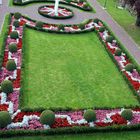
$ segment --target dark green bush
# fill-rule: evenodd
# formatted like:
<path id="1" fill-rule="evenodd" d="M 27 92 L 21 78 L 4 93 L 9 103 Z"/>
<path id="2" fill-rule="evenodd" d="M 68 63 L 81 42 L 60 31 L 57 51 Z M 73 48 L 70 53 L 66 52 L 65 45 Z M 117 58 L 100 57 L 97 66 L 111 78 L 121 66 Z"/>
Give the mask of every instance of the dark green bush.
<path id="1" fill-rule="evenodd" d="M 119 49 L 116 49 L 115 54 L 117 56 L 121 56 L 122 52 L 121 49 L 117 48 Z"/>
<path id="2" fill-rule="evenodd" d="M 0 111 L 0 128 L 4 128 L 5 127 L 9 124 L 10 124 L 12 120 L 11 121 L 11 117 L 9 113 L 10 112 L 4 111 Z"/>
<path id="3" fill-rule="evenodd" d="M 16 19 L 20 19 L 21 17 L 21 13 L 18 12 L 14 13 L 15 20 Z"/>
<path id="4" fill-rule="evenodd" d="M 17 52 L 17 44 L 13 43 L 8 46 L 10 52 L 13 53 Z"/>
<path id="5" fill-rule="evenodd" d="M 1 84 L 1 90 L 5 93 L 12 93 L 13 91 L 13 87 L 12 82 L 8 80 L 4 80 Z"/>
<path id="6" fill-rule="evenodd" d="M 113 36 L 109 36 L 106 38 L 106 42 L 112 43 L 114 39 L 114 37 Z"/>
<path id="7" fill-rule="evenodd" d="M 19 36 L 17 31 L 13 31 L 10 33 L 10 37 L 13 39 L 17 39 Z"/>
<path id="8" fill-rule="evenodd" d="M 85 111 L 84 115 L 83 115 L 85 120 L 89 122 L 95 121 L 96 119 L 96 114 L 94 110 L 90 109 L 89 109 Z"/>
<path id="9" fill-rule="evenodd" d="M 99 30 L 99 32 L 104 32 L 105 31 L 105 27 L 100 27 Z"/>
<path id="10" fill-rule="evenodd" d="M 79 28 L 82 30 L 85 29 L 85 24 L 81 24 L 83 23 L 79 24 Z"/>
<path id="11" fill-rule="evenodd" d="M 60 30 L 64 30 L 64 26 L 65 27 L 63 24 L 59 24 L 61 25 L 58 25 L 58 29 Z"/>
<path id="12" fill-rule="evenodd" d="M 124 109 L 126 110 L 122 111 L 121 116 L 125 119 L 130 121 L 131 119 L 132 121 L 133 115 L 132 110 L 130 109 Z"/>
<path id="13" fill-rule="evenodd" d="M 96 17 L 93 21 L 93 22 L 98 24 L 99 21 L 101 21 L 97 18 Z"/>
<path id="14" fill-rule="evenodd" d="M 126 65 L 125 68 L 126 71 L 133 72 L 134 66 L 134 65 L 130 63 Z"/>
<path id="15" fill-rule="evenodd" d="M 36 27 L 37 29 L 41 29 L 43 26 L 43 22 L 39 21 L 36 22 Z"/>
<path id="16" fill-rule="evenodd" d="M 53 112 L 50 110 L 46 110 L 42 112 L 40 116 L 40 122 L 43 124 L 50 125 L 51 126 L 55 121 L 55 116 L 54 112 Z"/>
<path id="17" fill-rule="evenodd" d="M 8 60 L 6 64 L 6 69 L 10 71 L 14 71 L 16 68 L 16 64 L 14 60 Z"/>
<path id="18" fill-rule="evenodd" d="M 13 26 L 18 27 L 20 26 L 19 22 L 20 21 L 16 20 L 13 22 Z"/>
<path id="19" fill-rule="evenodd" d="M 69 3 L 73 0 L 66 0 L 67 3 Z"/>

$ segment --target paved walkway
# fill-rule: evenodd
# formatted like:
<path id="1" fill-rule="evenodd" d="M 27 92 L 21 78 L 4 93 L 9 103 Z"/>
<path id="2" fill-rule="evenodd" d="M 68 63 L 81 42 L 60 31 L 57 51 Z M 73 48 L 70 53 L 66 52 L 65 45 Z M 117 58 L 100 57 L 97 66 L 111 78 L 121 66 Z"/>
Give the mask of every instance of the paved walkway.
<path id="1" fill-rule="evenodd" d="M 38 7 L 44 5 L 43 3 L 41 4 L 35 4 L 23 7 L 22 6 L 18 7 L 19 6 L 13 7 L 8 7 L 8 0 L 3 0 L 3 5 L 0 6 L 0 29 L 1 29 L 6 13 L 8 13 L 12 12 L 12 13 L 16 12 L 20 12 L 24 15 L 26 15 L 33 19 L 49 23 L 55 23 L 60 24 L 58 23 L 69 24 L 76 24 L 81 22 L 86 19 L 89 19 L 97 17 L 101 19 L 106 22 L 122 43 L 134 57 L 139 64 L 140 64 L 140 48 L 132 39 L 121 26 L 119 26 L 105 10 L 103 10 L 99 3 L 98 4 L 97 0 L 87 0 L 93 7 L 96 11 L 96 13 L 85 12 L 80 10 L 76 8 L 70 7 L 74 12 L 74 17 L 70 19 L 64 20 L 59 20 L 49 19 L 42 16 L 38 14 Z"/>

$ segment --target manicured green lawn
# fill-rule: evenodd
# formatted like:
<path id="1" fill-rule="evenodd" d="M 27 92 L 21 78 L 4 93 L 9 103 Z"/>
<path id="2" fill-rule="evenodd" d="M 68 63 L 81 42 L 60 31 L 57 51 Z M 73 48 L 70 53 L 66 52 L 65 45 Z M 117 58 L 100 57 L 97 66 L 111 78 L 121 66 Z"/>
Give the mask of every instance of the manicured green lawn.
<path id="1" fill-rule="evenodd" d="M 135 18 L 137 17 L 132 16 L 128 11 L 124 10 L 117 9 L 115 6 L 116 4 L 116 0 L 108 0 L 107 3 L 107 10 L 109 13 L 118 23 L 119 24 L 124 28 L 129 35 L 133 38 L 136 43 L 140 46 L 140 28 L 136 27 L 135 24 L 136 19 Z M 105 0 L 97 0 L 103 5 Z"/>
<path id="2" fill-rule="evenodd" d="M 25 60 L 24 79 L 23 96 L 22 107 L 27 107 L 34 108 L 43 107 L 47 108 L 52 107 L 60 107 L 64 108 L 67 107 L 78 108 L 101 107 L 116 107 L 126 105 L 138 105 L 138 101 L 136 100 L 128 86 L 120 74 L 110 58 L 94 32 L 85 34 L 69 35 L 56 34 L 44 33 L 28 29 L 25 33 L 25 50 L 24 54 Z"/>
<path id="3" fill-rule="evenodd" d="M 111 133 L 98 133 L 88 134 L 72 135 L 68 135 L 52 136 L 42 136 L 26 137 L 19 137 L 13 138 L 15 137 L 9 138 L 4 138 L 1 140 L 12 140 L 10 139 L 15 140 L 136 140 L 140 139 L 140 131 L 135 131 L 137 132 L 127 132 Z"/>

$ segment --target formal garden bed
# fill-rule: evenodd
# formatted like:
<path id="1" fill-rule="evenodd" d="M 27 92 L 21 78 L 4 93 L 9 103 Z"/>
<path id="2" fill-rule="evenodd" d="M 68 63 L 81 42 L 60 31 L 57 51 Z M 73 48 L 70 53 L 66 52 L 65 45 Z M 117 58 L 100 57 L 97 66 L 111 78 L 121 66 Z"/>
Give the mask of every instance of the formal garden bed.
<path id="1" fill-rule="evenodd" d="M 86 0 L 60 0 L 60 4 L 65 4 L 70 5 L 83 10 L 88 11 L 93 11 L 93 9 L 92 8 Z M 13 4 L 16 5 L 24 5 L 32 3 L 45 2 L 50 2 L 54 3 L 54 0 L 13 0 Z"/>
<path id="2" fill-rule="evenodd" d="M 37 134 L 70 133 L 98 131 L 133 129 L 139 128 L 140 118 L 139 98 L 140 77 L 139 72 L 139 68 L 135 62 L 124 48 L 119 42 L 106 25 L 99 19 L 89 20 L 83 23 L 76 25 L 62 25 L 48 24 L 37 21 L 32 20 L 26 17 L 22 16 L 18 13 L 13 14 L 15 15 L 11 15 L 9 30 L 6 36 L 5 40 L 5 44 L 3 46 L 4 55 L 0 75 L 1 88 L 0 99 L 0 117 L 2 121 L 0 122 L 1 131 L 0 135 L 20 135 L 36 133 Z M 48 32 L 73 34 L 78 33 L 82 33 L 91 31 L 95 32 L 91 36 L 95 38 L 94 42 L 95 41 L 98 47 L 102 46 L 97 40 L 94 36 L 95 33 L 99 36 L 99 38 L 104 45 L 106 50 L 113 61 L 117 66 L 120 72 L 128 83 L 130 88 L 129 89 L 126 85 L 125 90 L 130 91 L 129 95 L 125 94 L 126 95 L 122 98 L 124 102 L 125 96 L 128 100 L 129 104 L 120 104 L 120 107 L 116 105 L 113 107 L 106 106 L 102 107 L 98 106 L 92 104 L 86 105 L 91 100 L 85 99 L 85 106 L 76 106 L 76 108 L 70 105 L 66 106 L 51 106 L 48 108 L 44 106 L 32 108 L 28 107 L 24 108 L 19 104 L 23 99 L 25 95 L 30 93 L 30 89 L 25 89 L 25 82 L 30 82 L 25 79 L 29 79 L 27 72 L 29 64 L 26 62 L 29 56 L 26 53 L 30 47 L 26 48 L 26 30 L 24 34 L 24 32 L 27 28 L 27 32 L 30 33 L 28 28 L 36 29 L 37 31 L 41 31 Z M 88 51 L 92 51 L 96 54 L 104 49 L 105 48 L 101 48 L 97 50 L 98 52 L 94 52 L 97 48 L 94 51 L 92 47 L 92 49 Z M 100 57 L 98 55 L 97 60 L 91 54 L 90 59 L 98 61 Z M 79 60 L 78 64 L 84 61 L 79 56 Z M 53 111 L 41 112 L 45 109 L 49 109 Z M 122 78 L 121 87 L 125 85 Z M 94 107 L 94 110 L 88 110 L 86 109 Z M 85 95 L 82 102 L 84 101 L 84 98 L 89 98 L 89 97 Z M 72 100 L 69 100 L 65 103 L 71 103 Z M 110 71 L 108 71 L 107 75 L 111 75 Z M 71 64 L 70 58 L 68 62 L 68 64 Z M 67 66 L 69 72 L 71 67 Z M 74 47 L 74 52 L 78 52 Z M 92 69 L 87 64 L 87 68 Z M 64 52 L 67 57 L 66 49 Z M 108 65 L 107 62 L 104 62 L 105 65 Z M 89 62 L 89 58 L 85 57 Z M 86 91 L 86 89 L 82 89 L 82 91 Z M 68 98 L 73 99 L 69 95 Z M 37 131 L 29 131 L 31 130 L 39 130 Z M 37 50 L 35 55 L 38 55 Z M 130 93 L 133 92 L 134 96 Z M 76 62 L 74 66 L 77 66 Z M 114 67 L 108 67 L 112 69 Z M 121 95 L 119 99 L 121 101 Z M 124 109 L 126 108 L 132 108 L 130 109 Z M 82 69 L 85 71 L 87 69 Z M 106 73 L 105 71 L 103 77 Z M 77 77 L 78 74 L 75 73 Z M 116 89 L 114 86 L 112 88 Z M 82 96 L 79 94 L 80 98 Z M 82 66 L 84 68 L 82 63 L 81 67 Z M 60 54 L 56 54 L 59 56 Z M 37 80 L 39 79 L 37 76 Z M 84 80 L 81 76 L 82 80 Z M 89 92 L 85 92 L 86 94 Z M 128 99 L 129 97 L 132 99 Z M 75 99 L 75 103 L 77 102 Z M 64 128 L 66 129 L 59 129 Z"/>
<path id="3" fill-rule="evenodd" d="M 55 6 L 53 5 L 47 5 L 39 7 L 38 11 L 40 15 L 44 16 L 45 17 L 56 19 L 65 19 L 72 18 L 74 14 L 73 14 L 72 10 L 69 9 L 61 6 L 59 6 L 58 11 L 58 15 L 55 14 Z"/>

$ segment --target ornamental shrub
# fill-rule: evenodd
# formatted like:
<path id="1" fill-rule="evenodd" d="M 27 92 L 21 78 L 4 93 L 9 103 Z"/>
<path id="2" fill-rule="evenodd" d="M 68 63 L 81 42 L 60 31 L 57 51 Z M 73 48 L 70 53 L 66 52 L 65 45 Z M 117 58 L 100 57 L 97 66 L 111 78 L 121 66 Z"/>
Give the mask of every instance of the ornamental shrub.
<path id="1" fill-rule="evenodd" d="M 41 29 L 43 26 L 43 22 L 39 21 L 36 22 L 36 27 L 37 29 Z"/>
<path id="2" fill-rule="evenodd" d="M 67 3 L 69 3 L 73 0 L 66 0 Z"/>
<path id="3" fill-rule="evenodd" d="M 17 44 L 15 43 L 13 43 L 8 46 L 10 52 L 13 53 L 17 52 Z"/>
<path id="4" fill-rule="evenodd" d="M 55 121 L 55 116 L 54 112 L 53 112 L 50 110 L 46 110 L 42 112 L 40 116 L 40 121 L 43 125 L 44 124 L 51 126 Z"/>
<path id="5" fill-rule="evenodd" d="M 18 20 L 15 20 L 13 23 L 13 24 L 15 27 L 19 27 L 20 25 Z"/>
<path id="6" fill-rule="evenodd" d="M 17 31 L 13 31 L 10 33 L 10 37 L 13 39 L 17 39 L 19 36 Z"/>
<path id="7" fill-rule="evenodd" d="M 21 17 L 21 13 L 17 12 L 14 14 L 15 19 L 20 19 Z"/>
<path id="8" fill-rule="evenodd" d="M 0 111 L 0 128 L 4 128 L 5 127 L 9 124 L 10 124 L 12 120 L 11 121 L 11 117 L 9 113 L 10 112 L 4 111 Z"/>
<path id="9" fill-rule="evenodd" d="M 84 28 L 85 30 L 85 24 L 81 24 L 83 23 L 79 24 L 79 28 L 83 30 Z"/>
<path id="10" fill-rule="evenodd" d="M 6 69 L 9 71 L 14 71 L 16 68 L 16 64 L 14 60 L 8 60 L 6 64 Z"/>
<path id="11" fill-rule="evenodd" d="M 126 65 L 125 68 L 126 71 L 133 72 L 134 66 L 134 65 L 130 63 Z"/>
<path id="12" fill-rule="evenodd" d="M 130 109 L 124 109 L 126 110 L 122 111 L 121 116 L 125 119 L 130 121 L 131 119 L 132 121 L 133 115 L 132 110 Z"/>
<path id="13" fill-rule="evenodd" d="M 96 18 L 96 19 L 93 20 L 93 22 L 98 24 L 98 23 L 100 20 Z"/>
<path id="14" fill-rule="evenodd" d="M 122 52 L 121 49 L 117 48 L 119 49 L 116 49 L 115 54 L 117 56 L 121 56 Z"/>
<path id="15" fill-rule="evenodd" d="M 13 87 L 12 82 L 8 80 L 4 80 L 1 84 L 1 90 L 5 93 L 12 93 L 13 91 Z"/>
<path id="16" fill-rule="evenodd" d="M 95 121 L 96 119 L 96 114 L 94 110 L 90 109 L 86 110 L 86 111 L 83 116 L 84 116 L 84 119 L 89 122 Z"/>
<path id="17" fill-rule="evenodd" d="M 106 42 L 112 43 L 114 39 L 114 37 L 113 36 L 109 36 L 106 38 Z"/>
<path id="18" fill-rule="evenodd" d="M 104 32 L 105 31 L 105 27 L 100 27 L 99 30 L 99 32 Z"/>
<path id="19" fill-rule="evenodd" d="M 64 26 L 65 27 L 63 24 L 59 24 L 61 25 L 58 25 L 58 29 L 60 30 L 64 30 Z"/>

